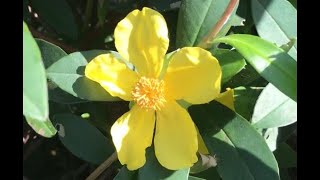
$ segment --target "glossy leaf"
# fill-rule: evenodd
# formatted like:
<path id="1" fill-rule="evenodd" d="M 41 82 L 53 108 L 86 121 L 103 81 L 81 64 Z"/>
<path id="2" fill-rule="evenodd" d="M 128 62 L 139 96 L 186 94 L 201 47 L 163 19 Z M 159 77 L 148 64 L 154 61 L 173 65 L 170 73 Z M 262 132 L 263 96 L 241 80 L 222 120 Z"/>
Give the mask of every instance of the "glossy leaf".
<path id="1" fill-rule="evenodd" d="M 297 11 L 288 0 L 276 0 L 272 1 L 268 0 L 252 0 L 251 2 L 253 19 L 255 23 L 257 31 L 260 37 L 271 42 L 275 43 L 279 46 L 289 42 L 291 38 L 297 38 Z M 297 59 L 297 43 L 295 43 L 294 47 L 288 52 L 294 59 Z"/>
<path id="2" fill-rule="evenodd" d="M 49 67 L 60 59 L 68 55 L 68 54 L 59 47 L 51 43 L 41 39 L 36 39 L 36 41 L 40 49 L 45 68 Z M 61 103 L 67 104 L 71 104 L 75 103 L 86 102 L 83 100 L 75 97 L 67 93 L 58 87 L 54 82 L 48 80 L 49 98 L 50 100 Z"/>
<path id="3" fill-rule="evenodd" d="M 75 41 L 78 37 L 78 27 L 76 23 L 75 16 L 74 16 L 71 8 L 67 2 L 66 0 L 45 0 L 47 1 L 39 0 L 32 0 L 31 3 L 32 6 L 38 14 L 40 19 L 42 20 L 56 31 L 61 34 Z"/>
<path id="4" fill-rule="evenodd" d="M 277 149 L 278 150 L 274 151 L 274 154 L 276 158 L 278 163 L 279 163 L 279 167 L 283 168 L 287 168 L 296 167 L 297 165 L 297 154 L 289 145 L 285 143 L 281 143 Z"/>
<path id="5" fill-rule="evenodd" d="M 100 164 L 106 160 L 115 150 L 113 145 L 111 141 L 106 138 L 98 129 L 85 120 L 79 117 L 72 114 L 57 114 L 53 117 L 53 121 L 58 130 L 59 138 L 66 148 L 76 156 L 88 162 L 96 164 Z"/>
<path id="6" fill-rule="evenodd" d="M 179 8 L 181 4 L 181 0 L 160 0 L 162 1 L 156 0 L 149 0 L 148 2 L 150 7 L 151 7 L 160 12 L 161 11 L 167 11 L 175 9 L 178 9 Z"/>
<path id="7" fill-rule="evenodd" d="M 262 129 L 256 129 L 264 138 L 268 146 L 271 151 L 275 151 L 281 143 L 285 142 L 296 130 L 297 128 L 297 123 L 293 123 L 295 124 L 288 125 L 288 126 L 272 128 Z"/>
<path id="8" fill-rule="evenodd" d="M 216 39 L 214 43 L 225 43 L 230 45 L 236 48 L 239 53 L 251 64 L 260 75 L 275 86 L 281 91 L 295 101 L 297 97 L 297 62 L 283 50 L 270 42 L 264 40 L 256 36 L 241 34 L 235 34 Z"/>
<path id="9" fill-rule="evenodd" d="M 188 109 L 201 134 L 208 148 L 211 155 L 215 155 L 218 160 L 217 165 L 217 169 L 222 179 L 226 180 L 243 179 L 249 180 L 251 179 L 268 180 L 279 179 L 279 170 L 275 158 L 262 137 L 258 133 L 255 129 L 253 129 L 249 123 L 239 115 L 222 105 L 212 100 L 209 104 L 192 106 Z"/>
<path id="10" fill-rule="evenodd" d="M 179 14 L 177 28 L 177 33 L 176 44 L 177 48 L 188 46 L 195 46 L 203 39 L 219 20 L 228 5 L 229 0 L 204 0 L 199 3 L 198 1 L 190 0 L 184 0 L 181 4 Z M 229 19 L 232 20 L 237 9 L 236 7 Z M 221 37 L 226 34 L 220 34 Z M 227 22 L 225 25 L 229 25 Z"/>
<path id="11" fill-rule="evenodd" d="M 138 180 L 137 177 L 138 171 L 131 171 L 126 168 L 126 166 L 123 166 L 118 173 L 114 178 L 113 180 Z"/>
<path id="12" fill-rule="evenodd" d="M 37 45 L 38 45 L 41 52 L 41 57 L 42 55 L 44 65 L 46 69 L 52 65 L 54 63 L 63 57 L 68 55 L 67 53 L 58 46 L 42 39 L 36 39 Z"/>
<path id="13" fill-rule="evenodd" d="M 160 165 L 154 153 L 154 149 L 155 148 L 151 147 L 146 150 L 146 157 L 147 161 L 145 165 L 141 168 L 139 169 L 138 174 L 138 180 L 156 180 L 160 179 L 167 180 L 186 179 L 188 179 L 189 173 L 189 168 L 175 171 L 169 170 Z"/>
<path id="14" fill-rule="evenodd" d="M 52 124 L 50 120 L 48 119 L 45 121 L 40 121 L 36 119 L 28 118 L 30 117 L 25 117 L 25 118 L 27 122 L 32 128 L 35 132 L 44 137 L 45 137 L 49 138 L 53 136 L 58 132 Z"/>
<path id="15" fill-rule="evenodd" d="M 23 114 L 27 117 L 38 120 L 43 122 L 47 121 L 48 115 L 48 98 L 46 76 L 44 66 L 41 57 L 40 51 L 26 24 L 23 21 Z"/>
<path id="16" fill-rule="evenodd" d="M 239 53 L 225 49 L 215 49 L 212 53 L 218 60 L 222 70 L 222 83 L 224 83 L 231 79 L 232 77 L 238 73 L 245 67 L 246 63 L 244 59 Z"/>
<path id="17" fill-rule="evenodd" d="M 202 178 L 208 180 L 219 180 L 221 179 L 218 172 L 217 173 L 217 169 L 216 167 L 212 167 L 208 169 L 199 173 L 193 174 L 191 175 L 198 178 Z"/>
<path id="18" fill-rule="evenodd" d="M 251 119 L 256 101 L 258 98 L 258 97 L 262 90 L 262 88 L 256 87 L 247 87 L 239 86 L 241 87 L 234 88 L 234 99 L 235 99 L 234 103 L 236 112 L 246 119 Z"/>
<path id="19" fill-rule="evenodd" d="M 53 81 L 58 87 L 76 97 L 87 100 L 96 101 L 116 101 L 121 99 L 112 96 L 104 89 L 100 85 L 100 84 L 89 79 L 84 76 L 85 65 L 95 57 L 101 54 L 105 53 L 109 53 L 108 51 L 98 50 L 92 50 L 90 51 L 76 52 L 62 58 L 58 61 L 50 66 L 47 70 L 47 74 L 49 79 Z M 111 52 L 116 54 L 116 52 Z"/>
<path id="20" fill-rule="evenodd" d="M 297 121 L 297 103 L 285 95 L 275 87 L 271 84 L 268 84 L 264 89 L 260 95 L 256 103 L 251 121 L 251 122 L 255 128 L 269 128 L 286 126 L 293 123 Z"/>
<path id="21" fill-rule="evenodd" d="M 196 177 L 194 176 L 190 176 L 189 175 L 188 180 L 204 180 L 206 179 Z"/>

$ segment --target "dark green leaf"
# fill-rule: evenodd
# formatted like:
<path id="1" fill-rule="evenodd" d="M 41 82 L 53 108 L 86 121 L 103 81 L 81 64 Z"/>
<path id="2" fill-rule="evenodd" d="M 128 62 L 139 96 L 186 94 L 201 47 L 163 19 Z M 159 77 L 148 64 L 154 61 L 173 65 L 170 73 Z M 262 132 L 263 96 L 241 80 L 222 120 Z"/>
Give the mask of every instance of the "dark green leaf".
<path id="1" fill-rule="evenodd" d="M 254 111 L 251 122 L 255 128 L 269 128 L 286 126 L 293 123 L 297 121 L 297 103 L 285 95 L 275 87 L 271 84 L 268 84 L 262 92 L 259 97 L 255 106 Z"/>
<path id="2" fill-rule="evenodd" d="M 195 174 L 192 175 L 199 178 L 202 178 L 208 180 L 219 180 L 221 179 L 218 172 L 217 173 L 217 169 L 216 167 L 212 167 L 208 169 L 199 173 Z"/>
<path id="3" fill-rule="evenodd" d="M 59 47 L 54 44 L 51 43 L 42 39 L 36 39 L 36 41 L 38 45 L 41 52 L 41 55 L 43 59 L 44 65 L 46 69 L 49 67 L 54 63 L 65 56 L 69 55 L 63 50 Z"/>
<path id="4" fill-rule="evenodd" d="M 125 166 L 123 166 L 118 173 L 114 178 L 113 180 L 139 180 L 137 179 L 138 171 L 132 171 L 128 170 Z"/>
<path id="5" fill-rule="evenodd" d="M 255 23 L 257 31 L 260 37 L 271 42 L 275 43 L 280 46 L 281 45 L 289 42 L 291 38 L 297 38 L 297 11 L 291 4 L 291 3 L 286 0 L 276 0 L 272 1 L 268 0 L 251 0 L 253 19 Z M 297 43 L 295 43 L 294 47 L 288 52 L 294 59 L 297 59 Z"/>
<path id="6" fill-rule="evenodd" d="M 178 20 L 176 44 L 177 48 L 188 46 L 196 46 L 209 32 L 219 20 L 228 5 L 229 0 L 204 0 L 199 3 L 198 1 L 190 0 L 185 0 L 181 2 L 180 10 Z M 225 35 L 230 27 L 228 22 L 224 26 L 225 30 L 223 29 L 224 34 L 220 34 L 219 36 Z M 232 12 L 232 14 L 229 18 L 230 22 L 233 18 L 237 8 Z"/>
<path id="7" fill-rule="evenodd" d="M 53 119 L 55 125 L 58 129 L 59 138 L 66 148 L 75 155 L 80 158 L 91 163 L 97 164 L 101 164 L 103 162 L 114 152 L 114 148 L 112 144 L 100 131 L 85 120 L 77 116 L 70 114 L 56 114 Z"/>
<path id="8" fill-rule="evenodd" d="M 258 133 L 246 120 L 228 108 L 214 101 L 213 101 L 205 105 L 195 105 L 190 107 L 189 111 L 200 132 L 211 155 L 216 155 L 217 163 L 217 169 L 221 177 L 225 180 L 244 179 L 248 180 L 252 179 L 267 180 L 279 179 L 279 170 L 275 158 L 262 137 Z"/>
<path id="9" fill-rule="evenodd" d="M 256 100 L 258 99 L 258 97 L 262 90 L 262 88 L 254 87 L 242 87 L 242 86 L 234 89 L 234 103 L 236 112 L 246 119 L 251 119 L 253 112 Z"/>
<path id="10" fill-rule="evenodd" d="M 48 100 L 47 85 L 45 71 L 43 63 L 41 57 L 40 51 L 26 24 L 23 21 L 23 114 L 27 117 L 33 119 L 43 122 L 47 121 L 48 115 Z"/>
<path id="11" fill-rule="evenodd" d="M 100 84 L 89 79 L 84 76 L 85 67 L 88 63 L 90 61 L 95 57 L 101 54 L 107 53 L 111 53 L 118 54 L 115 52 L 111 52 L 100 50 L 92 50 L 90 51 L 76 52 L 64 57 L 55 63 L 50 66 L 47 71 L 48 78 L 58 85 L 60 88 L 76 97 L 87 100 L 96 101 L 116 101 L 121 99 L 112 96 L 104 89 L 100 85 Z"/>
<path id="12" fill-rule="evenodd" d="M 50 26 L 56 31 L 61 34 L 64 35 L 73 40 L 76 40 L 78 37 L 78 27 L 75 20 L 71 7 L 69 5 L 66 0 L 45 0 L 47 1 L 39 0 L 32 0 L 31 3 L 32 6 L 38 14 L 40 19 L 42 20 Z"/>
<path id="13" fill-rule="evenodd" d="M 239 53 L 251 64 L 260 75 L 275 86 L 281 91 L 295 101 L 296 101 L 297 91 L 296 82 L 297 84 L 297 62 L 283 50 L 275 45 L 256 36 L 241 34 L 235 34 L 216 39 L 214 43 L 225 43 L 230 45 L 236 48 Z"/>
<path id="14" fill-rule="evenodd" d="M 138 179 L 141 180 L 156 180 L 160 179 L 167 180 L 174 180 L 179 179 L 183 180 L 183 179 L 187 180 L 188 178 L 189 172 L 189 168 L 175 171 L 169 170 L 160 165 L 154 153 L 154 149 L 155 148 L 151 147 L 146 150 L 146 157 L 147 161 L 145 165 L 141 168 L 139 170 L 138 175 Z"/>
<path id="15" fill-rule="evenodd" d="M 40 49 L 45 68 L 49 67 L 60 59 L 68 55 L 66 52 L 65 52 L 59 47 L 51 43 L 41 39 L 36 39 L 38 45 Z M 67 104 L 71 104 L 75 103 L 86 102 L 83 100 L 75 97 L 65 92 L 57 86 L 53 82 L 49 81 L 48 83 L 49 91 L 49 99 L 56 102 Z"/>
<path id="16" fill-rule="evenodd" d="M 283 127 L 272 128 L 264 129 L 257 129 L 257 130 L 264 138 L 268 146 L 271 151 L 275 151 L 277 149 L 278 145 L 286 141 L 293 133 L 296 129 L 296 123 Z"/>
<path id="17" fill-rule="evenodd" d="M 239 53 L 225 49 L 216 49 L 212 51 L 213 56 L 215 56 L 218 60 L 222 70 L 222 83 L 225 83 L 238 73 L 244 68 L 246 64 L 244 59 Z"/>
<path id="18" fill-rule="evenodd" d="M 283 168 L 287 168 L 296 167 L 297 165 L 297 154 L 289 145 L 285 143 L 281 143 L 278 147 L 276 151 L 274 151 L 274 154 L 276 158 L 279 165 L 279 167 Z"/>
<path id="19" fill-rule="evenodd" d="M 190 176 L 189 175 L 188 180 L 206 180 L 204 179 L 192 176 Z"/>

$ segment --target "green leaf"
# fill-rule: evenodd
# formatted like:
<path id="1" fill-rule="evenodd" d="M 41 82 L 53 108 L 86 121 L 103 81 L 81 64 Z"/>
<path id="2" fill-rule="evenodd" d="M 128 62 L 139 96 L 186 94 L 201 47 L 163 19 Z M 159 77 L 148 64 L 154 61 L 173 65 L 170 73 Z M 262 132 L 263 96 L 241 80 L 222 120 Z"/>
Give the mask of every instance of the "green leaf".
<path id="1" fill-rule="evenodd" d="M 230 45 L 236 48 L 239 53 L 251 64 L 260 75 L 275 86 L 281 91 L 295 101 L 296 101 L 297 91 L 296 82 L 297 84 L 297 62 L 283 50 L 275 45 L 256 36 L 241 34 L 235 34 L 216 39 L 214 43 L 225 43 Z"/>
<path id="2" fill-rule="evenodd" d="M 219 180 L 221 179 L 218 172 L 217 173 L 217 169 L 216 167 L 212 167 L 208 169 L 199 173 L 193 174 L 193 176 L 200 178 L 202 178 L 208 180 Z"/>
<path id="3" fill-rule="evenodd" d="M 78 27 L 76 23 L 75 16 L 74 16 L 71 8 L 67 2 L 66 0 L 45 0 L 47 1 L 39 0 L 32 0 L 31 3 L 32 6 L 38 14 L 40 19 L 42 20 L 47 24 L 52 27 L 55 31 L 75 41 L 78 37 Z"/>
<path id="4" fill-rule="evenodd" d="M 131 171 L 126 168 L 126 166 L 123 166 L 118 173 L 114 178 L 113 180 L 137 180 L 137 174 L 138 176 L 137 172 L 139 171 Z"/>
<path id="5" fill-rule="evenodd" d="M 45 121 L 40 121 L 36 119 L 30 118 L 26 116 L 25 118 L 27 122 L 32 128 L 35 132 L 44 137 L 50 138 L 50 137 L 54 136 L 57 132 L 57 130 L 55 128 L 52 124 L 50 120 L 48 119 Z"/>
<path id="6" fill-rule="evenodd" d="M 293 123 L 297 121 L 297 103 L 285 95 L 275 87 L 269 83 L 262 92 L 259 97 L 256 103 L 251 121 L 252 125 L 256 128 L 269 128 L 286 126 Z"/>
<path id="7" fill-rule="evenodd" d="M 53 121 L 58 130 L 59 138 L 66 148 L 76 156 L 82 159 L 91 163 L 97 164 L 101 164 L 103 162 L 114 152 L 114 148 L 112 144 L 100 131 L 85 120 L 79 117 L 72 114 L 57 114 L 53 117 Z"/>
<path id="8" fill-rule="evenodd" d="M 36 39 L 36 41 L 38 45 L 41 52 L 41 57 L 42 55 L 44 65 L 46 69 L 52 65 L 54 63 L 65 56 L 69 55 L 63 50 L 59 47 L 54 44 L 51 43 L 42 39 Z"/>
<path id="9" fill-rule="evenodd" d="M 48 98 L 46 76 L 44 66 L 41 57 L 40 51 L 26 24 L 23 21 L 23 113 L 26 117 L 37 120 L 43 122 L 47 121 L 48 116 L 49 112 L 48 105 Z"/>
<path id="10" fill-rule="evenodd" d="M 273 1 L 267 0 L 252 0 L 251 2 L 253 19 L 255 23 L 257 31 L 260 37 L 271 42 L 275 43 L 280 46 L 281 45 L 289 42 L 291 38 L 297 38 L 297 11 L 291 3 L 286 0 L 277 0 Z M 297 59 L 297 43 L 295 43 L 294 47 L 290 50 L 288 54 L 292 56 L 295 59 Z"/>
<path id="11" fill-rule="evenodd" d="M 175 171 L 169 170 L 160 165 L 154 153 L 154 149 L 155 148 L 151 147 L 146 150 L 146 157 L 147 161 L 145 165 L 141 168 L 139 169 L 138 176 L 138 180 L 156 180 L 161 179 L 166 180 L 187 179 L 189 174 L 189 168 L 179 170 Z"/>
<path id="12" fill-rule="evenodd" d="M 45 68 L 49 67 L 60 59 L 68 55 L 68 54 L 59 47 L 51 43 L 41 39 L 36 39 L 36 41 L 40 49 Z M 48 84 L 49 94 L 49 99 L 56 102 L 67 104 L 71 104 L 75 103 L 86 102 L 83 100 L 75 97 L 67 93 L 61 89 L 55 84 L 49 80 Z"/>
<path id="13" fill-rule="evenodd" d="M 71 94 L 76 97 L 87 100 L 96 101 L 117 101 L 121 99 L 112 96 L 104 89 L 100 85 L 100 84 L 89 79 L 84 76 L 85 67 L 88 63 L 90 61 L 95 57 L 101 54 L 108 53 L 112 53 L 118 55 L 116 52 L 112 52 L 100 50 L 92 50 L 90 51 L 76 52 L 62 58 L 58 61 L 50 66 L 47 70 L 47 77 L 51 80 L 56 84 L 63 90 Z"/>
<path id="14" fill-rule="evenodd" d="M 213 56 L 215 56 L 219 62 L 220 65 L 222 70 L 222 83 L 225 83 L 238 73 L 245 67 L 246 63 L 244 59 L 239 53 L 225 49 L 216 49 L 212 51 Z"/>
<path id="15" fill-rule="evenodd" d="M 198 1 L 190 0 L 184 0 L 181 4 L 178 19 L 177 30 L 176 47 L 179 48 L 189 46 L 196 46 L 209 32 L 219 20 L 223 14 L 230 1 L 231 0 L 204 0 L 199 3 Z M 236 7 L 232 14 L 229 18 L 229 21 L 232 20 L 236 11 L 237 7 Z M 223 27 L 227 27 L 230 24 L 226 23 Z M 222 32 L 227 33 L 228 28 Z M 218 36 L 222 36 L 226 34 L 221 34 Z"/>
<path id="16" fill-rule="evenodd" d="M 279 165 L 279 167 L 283 168 L 287 168 L 296 167 L 297 165 L 297 154 L 289 145 L 285 143 L 281 143 L 278 147 L 276 151 L 274 151 L 274 154 L 276 158 Z"/>
<path id="17" fill-rule="evenodd" d="M 241 87 L 234 88 L 234 103 L 236 112 L 246 119 L 251 119 L 256 101 L 258 98 L 258 97 L 262 90 L 262 88 L 254 87 L 247 87 L 239 86 Z"/>
<path id="18" fill-rule="evenodd" d="M 192 176 L 190 176 L 189 175 L 188 180 L 206 180 L 204 179 Z"/>
<path id="19" fill-rule="evenodd" d="M 253 127 L 244 119 L 239 115 L 228 108 L 214 101 L 213 101 L 208 104 L 202 105 L 194 105 L 189 108 L 190 115 L 198 127 L 200 132 L 211 155 L 216 155 L 217 163 L 217 169 L 222 179 L 226 180 L 243 179 L 249 180 L 251 179 L 268 180 L 279 179 L 279 171 L 277 163 L 274 156 L 263 139 Z"/>
<path id="20" fill-rule="evenodd" d="M 286 141 L 293 133 L 296 129 L 296 123 L 283 127 L 272 128 L 262 129 L 257 129 L 257 130 L 265 140 L 268 145 L 268 146 L 271 151 L 275 151 L 277 149 L 278 145 Z"/>

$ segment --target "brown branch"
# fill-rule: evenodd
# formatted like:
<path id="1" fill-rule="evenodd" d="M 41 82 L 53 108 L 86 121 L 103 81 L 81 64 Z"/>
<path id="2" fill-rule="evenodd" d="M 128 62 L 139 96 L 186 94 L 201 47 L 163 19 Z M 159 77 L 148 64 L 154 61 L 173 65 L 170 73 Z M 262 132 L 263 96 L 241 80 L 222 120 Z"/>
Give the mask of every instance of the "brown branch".
<path id="1" fill-rule="evenodd" d="M 116 161 L 118 157 L 117 156 L 117 152 L 114 152 L 111 156 L 96 169 L 85 179 L 88 180 L 94 180 L 106 169 L 115 161 Z"/>
<path id="2" fill-rule="evenodd" d="M 33 28 L 34 27 L 29 26 L 29 29 L 32 34 L 34 37 L 42 39 L 54 44 L 58 46 L 68 53 L 70 53 L 78 51 L 79 50 L 75 48 L 65 44 L 59 41 L 49 37 L 45 36 Z"/>
<path id="3" fill-rule="evenodd" d="M 223 14 L 219 20 L 214 26 L 210 32 L 209 32 L 207 36 L 205 36 L 202 40 L 197 46 L 205 49 L 209 48 L 210 41 L 211 43 L 217 35 L 225 24 L 229 19 L 237 4 L 239 0 L 230 0 L 230 1 L 226 9 Z"/>

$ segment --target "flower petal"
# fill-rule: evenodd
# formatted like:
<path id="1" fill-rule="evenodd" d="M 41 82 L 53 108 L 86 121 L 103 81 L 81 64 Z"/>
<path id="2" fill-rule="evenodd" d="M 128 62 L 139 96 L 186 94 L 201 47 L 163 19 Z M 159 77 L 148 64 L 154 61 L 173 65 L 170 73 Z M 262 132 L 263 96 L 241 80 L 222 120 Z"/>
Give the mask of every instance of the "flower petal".
<path id="1" fill-rule="evenodd" d="M 143 166 L 146 163 L 145 150 L 147 147 L 151 146 L 152 142 L 153 133 L 155 120 L 155 115 L 154 111 L 142 109 L 138 106 L 134 105 L 131 110 L 120 117 L 113 125 L 111 129 L 111 133 L 113 142 L 116 148 L 118 154 L 118 158 L 122 165 L 127 164 L 127 168 L 130 170 L 135 170 Z"/>
<path id="2" fill-rule="evenodd" d="M 234 90 L 229 88 L 226 89 L 228 90 L 224 92 L 219 95 L 215 100 L 222 104 L 226 106 L 230 109 L 234 111 L 235 111 L 234 102 Z"/>
<path id="3" fill-rule="evenodd" d="M 206 103 L 212 100 L 218 96 L 220 92 L 221 78 L 222 73 L 221 68 L 216 58 L 211 55 L 211 53 L 205 50 L 198 47 L 187 47 L 183 48 L 174 54 L 169 63 L 166 74 L 164 76 L 164 80 L 172 97 L 177 100 L 182 99 L 190 103 L 195 104 L 201 104 Z"/>
<path id="4" fill-rule="evenodd" d="M 169 43 L 168 32 L 167 26 L 165 20 L 161 14 L 149 8 L 144 7 L 141 11 L 135 10 L 128 14 L 124 19 L 120 21 L 115 29 L 114 35 L 115 37 L 115 45 L 119 53 L 133 64 L 141 75 L 155 78 L 159 76 L 162 66 L 164 57 L 168 48 Z"/>
<path id="5" fill-rule="evenodd" d="M 206 154 L 204 155 L 209 154 L 210 154 L 207 148 L 201 135 L 196 125 L 195 126 L 197 131 L 198 145 L 198 152 L 202 153 L 200 154 Z"/>
<path id="6" fill-rule="evenodd" d="M 138 74 L 131 70 L 123 63 L 111 54 L 104 54 L 96 57 L 91 61 L 87 65 L 85 71 L 85 76 L 90 79 L 97 82 L 107 91 L 113 96 L 116 96 L 128 101 L 132 100 L 132 96 L 131 92 L 133 89 L 135 84 L 138 80 Z"/>
<path id="7" fill-rule="evenodd" d="M 160 164 L 168 169 L 173 170 L 190 167 L 195 163 L 198 159 L 196 154 L 198 149 L 197 132 L 194 124 L 188 112 L 174 101 L 168 101 L 163 108 L 159 111 L 157 111 L 157 116 L 155 138 L 154 137 L 155 154 Z"/>

